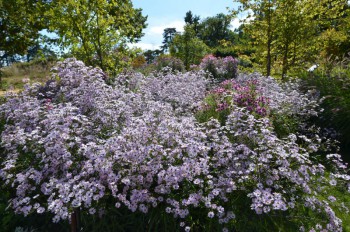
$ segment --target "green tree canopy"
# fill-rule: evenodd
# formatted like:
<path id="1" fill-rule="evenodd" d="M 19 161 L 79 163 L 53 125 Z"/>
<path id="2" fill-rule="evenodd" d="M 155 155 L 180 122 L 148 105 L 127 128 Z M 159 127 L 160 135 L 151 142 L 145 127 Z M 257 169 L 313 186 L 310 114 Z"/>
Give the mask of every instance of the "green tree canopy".
<path id="1" fill-rule="evenodd" d="M 187 70 L 189 69 L 191 64 L 199 64 L 201 60 L 204 56 L 210 52 L 210 48 L 201 40 L 195 36 L 195 32 L 192 25 L 186 25 L 183 34 L 176 34 L 171 44 L 170 49 L 170 54 L 182 60 L 184 63 Z"/>
<path id="2" fill-rule="evenodd" d="M 6 60 L 16 55 L 24 55 L 30 46 L 34 46 L 37 43 L 40 36 L 39 31 L 45 28 L 46 24 L 44 17 L 40 17 L 40 12 L 45 11 L 45 0 L 0 0 L 0 63 L 2 64 L 6 63 Z"/>
<path id="3" fill-rule="evenodd" d="M 246 25 L 243 32 L 251 36 L 250 45 L 255 49 L 254 59 L 262 66 L 266 66 L 265 74 L 270 76 L 272 68 L 276 74 L 281 74 L 283 78 L 291 68 L 305 68 L 304 66 L 315 62 L 323 57 L 338 56 L 347 53 L 348 49 L 349 32 L 345 30 L 348 21 L 349 15 L 348 11 L 349 5 L 348 1 L 342 0 L 254 0 L 235 0 L 241 4 L 239 9 L 233 13 L 244 12 L 248 17 L 242 22 Z"/>
<path id="4" fill-rule="evenodd" d="M 194 32 L 195 30 L 195 34 L 197 37 L 200 29 L 200 16 L 196 15 L 193 15 L 191 11 L 187 11 L 184 20 L 187 26 L 188 25 L 192 25 Z"/>
<path id="5" fill-rule="evenodd" d="M 231 17 L 228 16 L 221 13 L 213 17 L 209 17 L 205 19 L 200 23 L 199 30 L 199 34 L 198 36 L 204 43 L 210 47 L 215 47 L 219 45 L 221 40 L 226 40 L 231 42 L 234 37 L 234 32 L 230 29 Z"/>
<path id="6" fill-rule="evenodd" d="M 65 50 L 77 58 L 82 60 L 88 65 L 97 65 L 106 71 L 115 72 L 130 61 L 127 57 L 134 53 L 126 47 L 128 42 L 137 42 L 143 34 L 142 31 L 146 26 L 146 17 L 142 15 L 142 10 L 133 8 L 131 0 L 47 0 L 0 0 L 0 61 L 2 65 L 5 58 L 17 55 L 23 55 L 28 54 L 27 58 L 33 56 L 27 52 L 33 53 L 39 42 L 40 32 L 44 29 L 56 33 L 59 37 L 58 44 Z"/>
<path id="7" fill-rule="evenodd" d="M 162 51 L 158 49 L 154 50 L 148 50 L 144 51 L 143 56 L 144 54 L 147 63 L 150 64 L 159 56 L 162 54 Z"/>
<path id="8" fill-rule="evenodd" d="M 165 28 L 163 34 L 163 43 L 162 41 L 163 45 L 161 47 L 163 53 L 167 52 L 169 49 L 171 43 L 173 39 L 176 34 L 177 33 L 176 28 Z"/>
<path id="9" fill-rule="evenodd" d="M 136 42 L 142 35 L 142 29 L 146 27 L 145 21 L 147 17 L 142 16 L 140 9 L 134 9 L 130 0 L 82 0 L 78 1 L 72 0 L 59 0 L 52 3 L 52 7 L 45 14 L 50 22 L 49 27 L 50 31 L 57 33 L 60 38 L 60 43 L 62 46 L 70 49 L 72 54 L 83 61 L 88 65 L 98 65 L 104 70 L 115 72 L 117 67 L 122 68 L 127 62 L 126 57 L 130 55 L 126 45 L 129 42 Z"/>

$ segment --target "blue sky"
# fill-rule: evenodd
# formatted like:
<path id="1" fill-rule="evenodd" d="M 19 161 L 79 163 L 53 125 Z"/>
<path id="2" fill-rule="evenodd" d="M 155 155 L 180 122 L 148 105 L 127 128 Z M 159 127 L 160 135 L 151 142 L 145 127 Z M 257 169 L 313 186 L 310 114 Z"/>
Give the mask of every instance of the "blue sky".
<path id="1" fill-rule="evenodd" d="M 132 0 L 134 7 L 143 9 L 143 15 L 149 15 L 147 20 L 148 26 L 144 31 L 145 35 L 137 45 L 139 47 L 143 49 L 158 49 L 162 42 L 162 35 L 164 28 L 175 27 L 179 31 L 183 31 L 185 13 L 191 10 L 194 15 L 199 15 L 202 19 L 207 17 L 214 16 L 219 13 L 223 13 L 227 14 L 229 12 L 227 6 L 231 9 L 236 8 L 237 5 L 231 0 Z M 237 27 L 238 23 L 238 18 L 231 23 L 233 27 Z"/>

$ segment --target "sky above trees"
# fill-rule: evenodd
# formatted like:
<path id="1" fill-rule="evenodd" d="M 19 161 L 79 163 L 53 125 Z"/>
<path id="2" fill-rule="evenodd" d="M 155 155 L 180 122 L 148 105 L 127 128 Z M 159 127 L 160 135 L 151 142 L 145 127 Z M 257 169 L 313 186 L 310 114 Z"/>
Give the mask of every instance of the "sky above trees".
<path id="1" fill-rule="evenodd" d="M 186 12 L 191 11 L 196 15 L 199 15 L 203 19 L 210 16 L 214 16 L 220 13 L 228 13 L 227 7 L 231 8 L 236 8 L 237 4 L 230 0 L 165 0 L 132 0 L 134 7 L 143 9 L 143 15 L 149 15 L 147 20 L 148 26 L 144 31 L 145 35 L 137 45 L 143 49 L 158 49 L 162 44 L 163 39 L 162 35 L 165 28 L 173 27 L 182 32 L 185 24 L 184 19 Z M 237 19 L 232 22 L 233 27 L 238 26 L 238 21 Z"/>

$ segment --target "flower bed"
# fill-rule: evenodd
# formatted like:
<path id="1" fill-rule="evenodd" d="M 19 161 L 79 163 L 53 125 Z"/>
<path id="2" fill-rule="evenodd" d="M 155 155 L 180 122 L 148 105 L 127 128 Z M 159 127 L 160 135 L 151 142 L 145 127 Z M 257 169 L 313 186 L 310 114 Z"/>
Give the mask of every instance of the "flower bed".
<path id="1" fill-rule="evenodd" d="M 162 73 L 148 77 L 138 74 L 119 76 L 118 81 L 112 86 L 106 84 L 101 70 L 87 67 L 81 62 L 74 59 L 68 59 L 56 66 L 51 80 L 44 86 L 37 85 L 29 86 L 20 94 L 9 96 L 0 109 L 2 125 L 0 175 L 7 189 L 15 192 L 10 201 L 10 207 L 17 213 L 27 215 L 33 213 L 42 214 L 48 212 L 53 215 L 53 221 L 67 220 L 75 209 L 80 209 L 84 214 L 109 215 L 109 207 L 147 214 L 158 208 L 157 214 L 172 215 L 183 230 L 245 230 L 258 229 L 262 231 L 291 226 L 312 230 L 342 231 L 342 222 L 335 212 L 339 209 L 347 210 L 346 204 L 330 194 L 336 190 L 349 195 L 350 188 L 346 165 L 342 163 L 340 156 L 325 146 L 328 140 L 307 124 L 307 119 L 317 115 L 317 96 L 311 93 L 303 94 L 298 91 L 298 82 L 280 84 L 272 79 L 265 79 L 260 75 L 240 76 L 236 81 L 226 81 L 208 94 L 206 90 L 208 83 L 203 72 L 179 73 Z M 293 122 L 282 127 L 281 132 L 275 132 L 280 118 L 287 118 Z M 215 95 L 215 101 L 210 105 L 206 104 L 208 97 Z M 209 114 L 214 111 L 220 113 L 225 111 L 225 117 Z M 298 124 L 292 131 L 287 129 L 294 123 Z M 266 222 L 275 222 L 265 228 Z M 207 112 L 209 116 L 199 117 Z M 259 221 L 251 222 L 255 217 Z"/>

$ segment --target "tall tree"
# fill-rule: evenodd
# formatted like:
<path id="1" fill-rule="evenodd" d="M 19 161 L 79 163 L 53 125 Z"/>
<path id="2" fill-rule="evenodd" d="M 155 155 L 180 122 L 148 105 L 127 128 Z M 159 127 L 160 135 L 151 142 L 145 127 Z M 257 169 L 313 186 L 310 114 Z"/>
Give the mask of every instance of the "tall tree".
<path id="1" fill-rule="evenodd" d="M 329 0 L 311 1 L 301 0 L 297 1 L 289 0 L 279 1 L 275 12 L 278 24 L 276 24 L 276 50 L 281 51 L 282 77 L 286 76 L 289 68 L 300 66 L 307 62 L 314 62 L 322 57 L 327 57 L 341 55 L 339 49 L 341 44 L 348 39 L 341 29 L 343 26 L 341 20 L 346 12 L 344 8 L 347 5 L 345 0 L 339 0 L 327 1 Z M 297 61 L 299 59 L 299 65 Z"/>
<path id="2" fill-rule="evenodd" d="M 60 43 L 63 47 L 70 48 L 72 54 L 83 61 L 88 65 L 98 65 L 104 70 L 115 72 L 117 66 L 123 66 L 124 59 L 127 55 L 126 43 L 138 40 L 142 35 L 142 29 L 146 26 L 145 22 L 147 17 L 142 16 L 140 9 L 134 9 L 131 0 L 82 0 L 78 1 L 72 0 L 58 0 L 53 2 L 53 7 L 45 13 L 50 22 L 50 30 L 58 34 L 60 38 Z"/>
<path id="3" fill-rule="evenodd" d="M 185 23 L 189 25 L 193 25 L 198 24 L 200 20 L 200 16 L 196 15 L 193 15 L 191 11 L 188 11 L 188 13 L 187 11 L 184 19 Z"/>
<path id="4" fill-rule="evenodd" d="M 186 25 L 182 34 L 176 34 L 170 47 L 170 54 L 182 60 L 184 63 L 187 70 L 189 69 L 191 64 L 199 64 L 200 60 L 207 54 L 209 53 L 210 49 L 206 44 L 195 36 L 195 32 L 192 25 Z"/>
<path id="5" fill-rule="evenodd" d="M 230 28 L 231 18 L 228 16 L 221 13 L 213 17 L 209 17 L 203 20 L 200 24 L 199 28 L 199 33 L 198 37 L 202 40 L 210 47 L 215 47 L 219 45 L 220 44 L 220 40 L 225 40 L 230 41 L 233 37 L 234 32 L 230 30 Z"/>
<path id="6" fill-rule="evenodd" d="M 200 16 L 196 15 L 193 15 L 191 11 L 187 11 L 184 20 L 186 24 L 187 25 L 191 25 L 194 31 L 196 36 L 198 36 L 198 35 L 200 28 Z"/>
<path id="7" fill-rule="evenodd" d="M 241 4 L 237 11 L 234 11 L 234 15 L 240 12 L 247 14 L 246 18 L 242 20 L 244 24 L 249 24 L 249 26 L 245 28 L 247 33 L 251 34 L 252 38 L 252 45 L 256 47 L 258 52 L 263 55 L 264 59 L 260 59 L 265 66 L 265 75 L 270 77 L 271 73 L 272 60 L 271 55 L 273 47 L 272 47 L 274 35 L 275 22 L 276 22 L 274 13 L 276 6 L 276 0 L 235 0 L 235 2 L 239 2 Z M 258 61 L 259 57 L 256 57 Z"/>
<path id="8" fill-rule="evenodd" d="M 40 37 L 39 31 L 46 27 L 45 19 L 39 15 L 46 9 L 45 0 L 0 0 L 0 64 L 4 64 L 9 57 L 17 55 L 25 55 L 29 47 L 35 45 Z"/>
<path id="9" fill-rule="evenodd" d="M 161 47 L 162 52 L 164 53 L 168 52 L 170 45 L 176 33 L 177 33 L 176 28 L 165 28 L 163 34 L 163 43 L 162 41 L 163 45 Z"/>
<path id="10" fill-rule="evenodd" d="M 17 60 L 17 56 L 22 56 L 26 54 L 29 47 L 33 46 L 37 43 L 40 36 L 39 31 L 45 27 L 45 21 L 40 15 L 44 10 L 46 0 L 0 0 L 0 70 L 3 65 L 8 65 Z M 0 85 L 2 84 L 1 71 L 0 72 Z"/>
<path id="11" fill-rule="evenodd" d="M 253 43 L 257 50 L 256 57 L 263 53 L 263 59 L 260 59 L 260 64 L 265 64 L 266 75 L 270 75 L 272 69 L 286 78 L 289 69 L 296 67 L 303 67 L 308 62 L 314 62 L 322 56 L 327 57 L 331 55 L 338 55 L 342 52 L 336 47 L 346 46 L 346 42 L 349 37 L 345 31 L 341 29 L 346 25 L 345 20 L 348 14 L 349 3 L 345 0 L 240 0 L 235 1 L 241 3 L 240 9 L 234 13 L 243 11 L 249 16 L 243 21 L 247 26 L 244 28 L 252 35 Z"/>
<path id="12" fill-rule="evenodd" d="M 162 54 L 162 51 L 158 49 L 154 50 L 146 50 L 143 54 L 145 57 L 147 63 L 150 64 L 160 55 Z"/>

